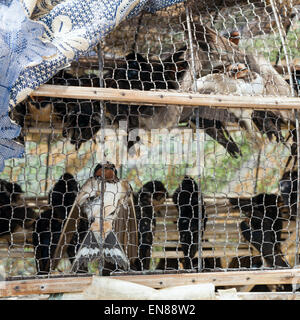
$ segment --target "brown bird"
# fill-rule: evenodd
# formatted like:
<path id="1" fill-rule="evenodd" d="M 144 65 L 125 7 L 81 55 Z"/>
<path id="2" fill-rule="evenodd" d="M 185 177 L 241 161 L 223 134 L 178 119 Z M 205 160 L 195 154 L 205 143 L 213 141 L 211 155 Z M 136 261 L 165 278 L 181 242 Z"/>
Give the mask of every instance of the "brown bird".
<path id="1" fill-rule="evenodd" d="M 224 73 L 213 73 L 197 79 L 197 89 L 199 93 L 206 94 L 215 94 L 236 95 L 240 96 L 245 95 L 252 95 L 259 96 L 263 95 L 265 83 L 263 78 L 257 73 L 252 71 L 243 63 L 235 63 L 227 66 Z M 230 108 L 229 111 L 239 119 L 241 119 L 239 122 L 244 128 L 250 132 L 252 131 L 252 122 L 251 118 L 252 110 L 246 110 L 234 108 Z"/>
<path id="2" fill-rule="evenodd" d="M 117 171 L 114 165 L 108 162 L 105 164 L 98 164 L 94 170 L 94 177 L 97 177 L 104 178 L 105 181 L 114 182 L 118 182 Z"/>
<path id="3" fill-rule="evenodd" d="M 127 240 L 122 242 L 119 235 L 131 231 L 126 229 L 126 221 L 130 216 L 130 209 L 129 205 L 132 192 L 131 186 L 125 181 L 120 181 L 117 176 L 117 171 L 114 165 L 110 163 L 105 163 L 96 165 L 93 176 L 88 179 L 81 188 L 74 203 L 80 208 L 81 214 L 87 218 L 89 222 L 89 230 L 81 246 L 76 255 L 72 270 L 75 271 L 82 268 L 89 259 L 97 259 L 101 258 L 100 243 L 103 243 L 103 253 L 106 271 L 118 269 L 128 270 L 130 266 L 130 257 L 127 256 L 128 252 L 126 246 L 126 242 L 130 242 L 127 236 Z M 100 234 L 100 222 L 101 210 L 103 213 L 103 225 L 102 234 Z M 116 226 L 121 222 L 117 220 L 122 220 L 123 224 L 121 228 Z M 136 251 L 131 257 L 137 257 Z M 138 234 L 131 233 L 133 236 Z"/>
<path id="4" fill-rule="evenodd" d="M 226 38 L 233 43 L 238 46 L 239 42 L 241 38 L 240 36 L 240 32 L 237 30 L 226 30 L 220 33 L 220 35 L 224 37 L 225 38 Z"/>
<path id="5" fill-rule="evenodd" d="M 218 94 L 239 94 L 273 96 L 290 96 L 290 86 L 264 57 L 244 52 L 233 40 L 233 35 L 226 38 L 210 28 L 199 24 L 193 24 L 194 32 L 199 49 L 196 53 L 198 58 L 195 62 L 195 68 L 199 79 L 215 72 L 224 73 L 228 72 L 231 65 L 240 69 L 239 65 L 242 64 L 248 69 L 252 85 L 247 84 L 244 76 L 245 85 L 240 81 L 235 92 L 235 85 L 232 90 L 229 86 L 223 88 L 225 92 L 219 91 Z M 291 110 L 281 111 L 274 110 L 267 113 L 263 111 L 255 112 L 249 117 L 249 111 L 247 118 L 249 118 L 247 128 L 253 128 L 250 124 L 252 117 L 256 120 L 260 118 L 264 119 L 262 123 L 253 121 L 260 133 L 275 133 L 276 139 L 280 136 L 278 132 L 283 125 L 287 125 L 289 120 L 294 118 Z M 231 78 L 230 84 L 235 80 L 240 80 L 242 73 L 238 72 L 235 77 Z M 188 83 L 189 76 L 187 73 L 183 78 L 182 82 Z M 216 112 L 221 118 L 223 111 L 218 110 Z M 203 85 L 198 82 L 201 90 Z"/>
<path id="6" fill-rule="evenodd" d="M 235 44 L 238 45 L 240 40 L 240 35 L 238 31 L 232 31 L 230 34 L 229 40 Z"/>

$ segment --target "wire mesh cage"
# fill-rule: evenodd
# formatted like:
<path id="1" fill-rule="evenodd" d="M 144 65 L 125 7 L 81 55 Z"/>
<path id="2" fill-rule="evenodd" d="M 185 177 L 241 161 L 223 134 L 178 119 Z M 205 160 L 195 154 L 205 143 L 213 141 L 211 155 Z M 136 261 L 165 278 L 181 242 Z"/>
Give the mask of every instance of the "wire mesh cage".
<path id="1" fill-rule="evenodd" d="M 298 116 L 291 105 L 288 109 L 279 105 L 261 107 L 261 100 L 267 97 L 281 101 L 299 95 L 300 76 L 298 40 L 300 32 L 298 1 L 215 1 L 207 2 L 194 1 L 162 10 L 155 14 L 143 13 L 136 18 L 123 22 L 97 47 L 55 75 L 49 82 L 49 94 L 34 94 L 11 110 L 11 118 L 23 127 L 19 140 L 26 145 L 25 159 L 7 161 L 0 183 L 1 192 L 0 225 L 1 259 L 7 277 L 88 273 L 106 275 L 273 269 L 297 267 L 298 261 L 298 161 Z M 85 89 L 102 89 L 121 89 L 114 99 L 93 99 L 92 91 L 79 91 Z M 189 106 L 186 101 L 194 94 L 202 94 L 207 102 L 199 106 Z M 168 98 L 166 103 L 151 103 L 152 95 Z M 70 86 L 68 96 L 61 97 L 62 86 Z M 219 107 L 225 95 L 227 106 Z M 142 96 L 137 96 L 137 91 L 144 91 Z M 291 290 L 287 284 L 282 290 Z"/>

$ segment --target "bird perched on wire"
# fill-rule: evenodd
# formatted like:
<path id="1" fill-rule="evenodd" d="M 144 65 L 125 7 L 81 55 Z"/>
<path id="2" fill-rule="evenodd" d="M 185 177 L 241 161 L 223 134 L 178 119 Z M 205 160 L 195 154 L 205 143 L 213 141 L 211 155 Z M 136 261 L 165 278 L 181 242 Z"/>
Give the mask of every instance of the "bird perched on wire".
<path id="1" fill-rule="evenodd" d="M 199 240 L 199 224 L 200 222 L 201 238 L 206 227 L 207 218 L 203 201 L 202 195 L 199 195 L 199 189 L 197 183 L 190 176 L 185 176 L 181 183 L 175 191 L 172 198 L 174 203 L 175 204 L 179 214 L 178 223 L 178 227 L 180 235 L 180 241 L 184 256 L 184 269 L 192 269 L 193 265 L 192 260 L 197 252 Z"/>
<path id="2" fill-rule="evenodd" d="M 29 241 L 34 228 L 35 217 L 36 219 L 35 212 L 31 208 L 26 206 L 23 197 L 22 198 L 23 191 L 20 185 L 14 182 L 9 182 L 0 178 L 0 238 L 5 238 L 9 243 L 13 243 L 18 240 L 25 242 Z"/>
<path id="3" fill-rule="evenodd" d="M 33 234 L 33 244 L 35 248 L 35 255 L 37 270 L 38 274 L 48 273 L 51 268 L 50 260 L 53 256 L 65 222 L 68 217 L 78 192 L 79 186 L 73 175 L 65 173 L 58 180 L 50 191 L 48 197 L 48 202 L 50 209 L 43 211 L 40 215 L 36 222 L 35 231 Z M 86 222 L 81 218 L 78 222 L 78 229 L 71 242 L 68 246 L 67 251 L 71 264 L 75 256 L 75 253 L 86 228 L 85 226 Z"/>
<path id="4" fill-rule="evenodd" d="M 128 270 L 130 266 L 130 258 L 136 258 L 136 247 L 137 241 L 134 239 L 137 237 L 136 228 L 136 221 L 129 206 L 132 190 L 129 184 L 125 181 L 120 181 L 117 175 L 117 171 L 114 164 L 108 163 L 98 164 L 94 170 L 93 176 L 86 181 L 81 188 L 77 196 L 75 203 L 80 210 L 81 214 L 88 220 L 89 226 L 88 232 L 83 240 L 81 245 L 76 255 L 72 270 L 77 270 L 87 263 L 88 259 L 101 259 L 103 254 L 104 260 L 104 273 L 109 275 L 109 272 L 117 269 Z M 129 225 L 129 231 L 125 228 Z M 130 224 L 133 231 L 130 231 Z M 102 218 L 102 228 L 100 220 Z M 101 244 L 103 251 L 101 252 Z"/>
<path id="5" fill-rule="evenodd" d="M 150 266 L 150 262 L 151 252 L 153 241 L 153 233 L 155 232 L 156 222 L 155 213 L 161 206 L 164 203 L 168 193 L 163 183 L 159 181 L 155 180 L 154 181 L 150 181 L 143 185 L 141 189 L 136 193 L 134 195 L 134 201 L 136 217 L 137 221 L 138 233 L 138 257 L 135 265 L 137 270 L 140 271 L 149 270 Z"/>

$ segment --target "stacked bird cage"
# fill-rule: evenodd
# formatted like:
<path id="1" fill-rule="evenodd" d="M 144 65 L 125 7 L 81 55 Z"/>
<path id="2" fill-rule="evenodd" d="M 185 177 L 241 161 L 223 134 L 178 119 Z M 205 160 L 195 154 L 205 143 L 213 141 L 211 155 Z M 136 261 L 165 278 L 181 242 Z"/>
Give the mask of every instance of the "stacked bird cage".
<path id="1" fill-rule="evenodd" d="M 47 84 L 13 109 L 10 117 L 23 127 L 19 139 L 26 147 L 25 159 L 8 161 L 1 178 L 2 205 L 0 211 L 1 260 L 8 278 L 26 277 L 42 275 L 76 275 L 83 273 L 118 276 L 131 274 L 136 275 L 292 268 L 297 267 L 299 243 L 298 228 L 298 137 L 299 121 L 295 109 L 299 105 L 300 63 L 297 59 L 299 50 L 297 41 L 300 31 L 298 3 L 267 1 L 215 1 L 209 2 L 192 1 L 163 10 L 155 14 L 143 13 L 136 18 L 123 22 L 97 47 L 55 75 Z M 288 284 L 264 290 L 292 290 Z M 252 284 L 247 290 L 258 290 Z"/>

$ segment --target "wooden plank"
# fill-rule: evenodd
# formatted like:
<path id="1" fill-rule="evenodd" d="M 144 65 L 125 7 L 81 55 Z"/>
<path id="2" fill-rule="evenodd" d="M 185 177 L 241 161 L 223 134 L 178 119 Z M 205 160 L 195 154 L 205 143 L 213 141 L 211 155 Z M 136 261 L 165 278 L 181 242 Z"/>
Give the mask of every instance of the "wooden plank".
<path id="1" fill-rule="evenodd" d="M 267 109 L 300 109 L 300 98 L 288 97 L 264 97 L 242 96 L 214 95 L 194 94 L 190 93 L 162 91 L 157 92 L 152 91 L 127 90 L 107 88 L 83 87 L 70 86 L 48 85 L 42 85 L 40 88 L 33 92 L 32 96 L 39 96 L 82 99 L 103 100 L 124 103 L 138 104 L 176 105 L 180 105 L 188 107 L 197 107 L 201 106 L 240 108 Z"/>
<path id="2" fill-rule="evenodd" d="M 206 230 L 204 233 L 204 238 L 210 237 L 217 238 L 227 238 L 225 239 L 237 238 L 241 237 L 240 233 L 236 230 L 229 230 L 219 229 L 217 233 L 216 230 Z M 179 235 L 179 231 L 167 231 L 169 232 L 164 231 L 160 231 L 155 233 L 155 236 L 157 239 L 174 240 L 178 239 Z"/>
<path id="3" fill-rule="evenodd" d="M 84 290 L 87 286 L 91 284 L 92 277 L 76 277 L 72 278 L 67 276 L 66 278 L 52 279 L 47 278 L 43 279 L 20 280 L 12 281 L 0 281 L 0 297 L 15 296 L 23 295 L 42 294 L 60 293 L 67 292 L 80 292 Z"/>
<path id="4" fill-rule="evenodd" d="M 203 238 L 213 243 L 221 239 L 225 239 L 229 241 L 233 241 L 237 239 L 239 239 L 240 243 L 246 242 L 242 239 L 242 238 L 240 234 L 236 232 L 229 233 L 229 232 L 224 233 L 206 232 Z M 177 231 L 175 232 L 172 231 L 167 233 L 161 232 L 159 234 L 155 234 L 155 241 L 159 242 L 174 241 L 178 241 L 179 237 L 179 233 Z"/>
<path id="5" fill-rule="evenodd" d="M 248 256 L 252 256 L 252 253 L 250 249 L 237 249 L 235 250 L 227 248 L 226 250 L 224 247 L 224 250 L 205 250 L 201 253 L 203 258 L 216 257 L 235 257 Z M 178 252 L 174 250 L 175 251 L 158 251 L 152 252 L 152 258 L 165 258 L 169 259 L 174 258 L 183 258 L 184 256 L 183 252 L 182 251 L 178 251 Z M 198 251 L 195 256 L 196 257 L 198 257 Z"/>
<path id="6" fill-rule="evenodd" d="M 164 288 L 185 285 L 205 283 L 212 283 L 216 286 L 232 286 L 258 284 L 293 284 L 300 283 L 300 269 L 288 269 L 284 270 L 243 271 L 216 272 L 200 273 L 161 274 L 157 275 L 114 275 L 112 278 L 131 282 L 155 288 Z M 82 292 L 92 281 L 92 277 L 76 277 L 54 278 L 34 279 L 26 280 L 4 281 L 0 282 L 0 297 L 39 294 L 45 294 L 71 292 Z M 248 296 L 244 293 L 244 297 Z"/>
<path id="7" fill-rule="evenodd" d="M 213 223 L 207 224 L 205 231 L 206 232 L 213 232 L 217 233 L 230 232 L 237 232 L 239 231 L 239 227 L 237 223 L 228 223 L 224 222 L 226 223 Z M 171 232 L 178 231 L 177 224 L 173 223 L 175 224 L 158 224 L 155 229 L 155 233 L 166 232 Z"/>
<path id="8" fill-rule="evenodd" d="M 245 218 L 237 216 L 229 217 L 219 216 L 213 217 L 209 216 L 207 222 L 207 226 L 211 225 L 222 224 L 222 225 L 227 224 L 235 224 L 239 223 L 244 220 L 245 220 Z M 156 218 L 156 231 L 159 224 L 160 225 L 160 229 L 162 225 L 174 225 L 176 226 L 178 218 L 178 216 L 176 217 L 160 218 Z"/>
<path id="9" fill-rule="evenodd" d="M 133 276 L 129 275 L 119 276 L 113 276 L 114 278 L 122 280 L 129 281 L 149 286 L 155 288 L 163 288 L 181 285 L 197 284 L 204 283 L 212 283 L 216 286 L 232 286 L 256 284 L 293 284 L 300 283 L 300 269 L 288 269 L 284 270 L 273 270 L 251 271 L 239 271 L 217 272 L 173 274 L 173 275 L 168 274 L 158 275 L 145 275 Z"/>
<path id="10" fill-rule="evenodd" d="M 244 249 L 249 247 L 249 244 L 247 243 L 242 243 L 237 241 L 235 242 L 229 241 L 231 242 L 223 242 L 225 241 L 221 239 L 221 241 L 216 241 L 212 243 L 207 241 L 203 241 L 201 245 L 202 248 L 225 248 L 239 247 L 240 249 Z M 180 242 L 174 241 L 162 242 L 158 242 L 154 240 L 153 245 L 153 247 L 175 248 L 180 248 L 181 246 Z"/>
<path id="11" fill-rule="evenodd" d="M 242 292 L 237 292 L 237 297 L 241 300 L 300 300 L 300 293 L 298 292 L 295 293 L 285 292 Z"/>
<path id="12" fill-rule="evenodd" d="M 242 286 L 239 288 L 239 292 L 250 292 L 253 288 L 255 285 L 253 284 L 249 285 Z"/>
<path id="13" fill-rule="evenodd" d="M 34 253 L 33 251 L 29 252 L 25 252 L 24 250 L 19 250 L 13 249 L 9 251 L 7 250 L 0 250 L 0 258 L 34 258 Z"/>
<path id="14" fill-rule="evenodd" d="M 258 284 L 293 284 L 300 282 L 300 269 L 290 269 L 286 270 L 275 270 L 253 271 L 239 271 L 221 272 L 174 274 L 146 275 L 118 275 L 112 276 L 112 278 L 131 282 L 155 288 L 164 288 L 185 285 L 205 283 L 212 283 L 216 286 L 232 286 Z M 86 287 L 90 285 L 92 281 L 92 277 L 68 277 L 64 278 L 51 278 L 24 280 L 6 281 L 0 282 L 0 297 L 40 294 L 45 294 L 70 292 L 82 292 Z M 248 296 L 244 293 L 244 297 Z"/>

